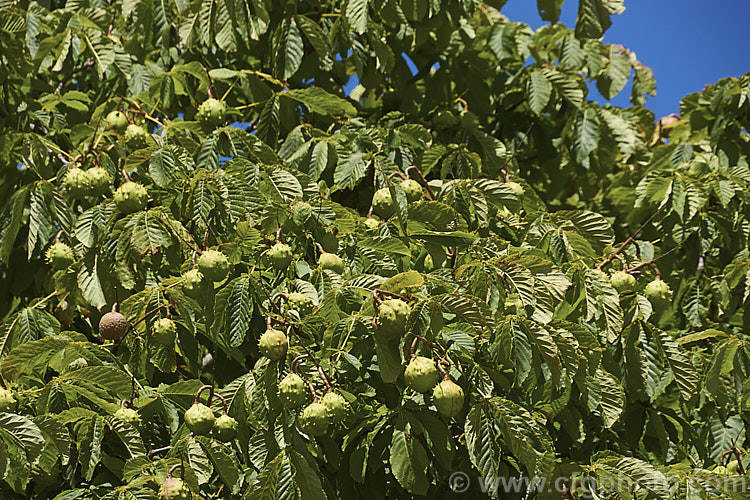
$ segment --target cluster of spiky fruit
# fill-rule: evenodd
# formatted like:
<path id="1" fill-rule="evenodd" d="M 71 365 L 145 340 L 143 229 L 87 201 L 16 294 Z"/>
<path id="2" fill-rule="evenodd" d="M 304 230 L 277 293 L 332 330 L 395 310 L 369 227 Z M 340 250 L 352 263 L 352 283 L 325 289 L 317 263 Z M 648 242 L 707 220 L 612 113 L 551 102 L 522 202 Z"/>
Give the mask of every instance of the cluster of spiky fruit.
<path id="1" fill-rule="evenodd" d="M 215 126 L 223 124 L 226 119 L 226 106 L 224 102 L 217 99 L 210 98 L 199 105 L 196 117 L 198 120 L 211 126 Z"/>
<path id="2" fill-rule="evenodd" d="M 440 374 L 433 359 L 421 356 L 416 356 L 411 359 L 404 373 L 404 379 L 408 387 L 417 392 L 422 393 L 432 392 L 432 400 L 440 414 L 447 417 L 456 417 L 463 406 L 464 400 L 464 394 L 462 388 L 457 384 L 450 380 L 447 376 L 439 383 Z"/>
<path id="3" fill-rule="evenodd" d="M 112 179 L 107 170 L 100 166 L 96 166 L 85 170 L 81 168 L 70 168 L 64 177 L 62 185 L 65 191 L 74 199 L 83 199 L 90 195 L 99 196 L 109 191 Z"/>
<path id="4" fill-rule="evenodd" d="M 397 206 L 391 195 L 390 191 L 388 187 L 377 189 L 373 196 L 372 203 L 373 213 L 384 219 L 388 218 L 396 212 Z M 412 179 L 407 178 L 401 182 L 400 186 L 406 196 L 407 202 L 411 203 L 420 200 L 423 195 L 422 187 L 420 183 Z"/>
<path id="5" fill-rule="evenodd" d="M 184 413 L 185 425 L 196 435 L 207 435 L 212 433 L 215 438 L 223 442 L 228 442 L 232 440 L 236 437 L 238 429 L 238 422 L 232 417 L 224 413 L 216 419 L 211 408 L 197 401 Z"/>
<path id="6" fill-rule="evenodd" d="M 348 411 L 348 404 L 345 398 L 336 392 L 329 391 L 319 401 L 315 401 L 306 406 L 298 415 L 298 423 L 303 432 L 311 436 L 319 436 L 324 434 L 327 430 L 329 425 L 340 422 L 345 418 Z"/>
<path id="7" fill-rule="evenodd" d="M 148 192 L 141 184 L 131 181 L 127 181 L 118 188 L 115 192 L 113 198 L 118 210 L 125 214 L 130 214 L 144 209 L 148 202 Z"/>
<path id="8" fill-rule="evenodd" d="M 330 270 L 337 274 L 343 274 L 345 267 L 343 260 L 337 254 L 326 252 L 322 252 L 318 260 L 321 269 L 325 269 Z"/>

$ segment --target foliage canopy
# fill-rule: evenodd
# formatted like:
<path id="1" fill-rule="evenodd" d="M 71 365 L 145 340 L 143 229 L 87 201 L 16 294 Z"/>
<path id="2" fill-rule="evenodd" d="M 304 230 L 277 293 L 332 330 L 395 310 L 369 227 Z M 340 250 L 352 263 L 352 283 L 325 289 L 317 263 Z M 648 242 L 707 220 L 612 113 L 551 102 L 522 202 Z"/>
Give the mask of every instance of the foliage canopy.
<path id="1" fill-rule="evenodd" d="M 750 76 L 726 79 L 682 99 L 679 119 L 656 120 L 644 104 L 656 90 L 652 72 L 627 48 L 600 42 L 623 0 L 579 0 L 575 29 L 556 24 L 564 0 L 538 0 L 540 15 L 551 24 L 534 31 L 501 15 L 504 0 L 123 0 L 0 0 L 0 381 L 0 498 L 150 499 L 169 491 L 204 498 L 398 498 L 451 495 L 448 476 L 458 470 L 483 479 L 522 476 L 618 478 L 614 491 L 598 491 L 598 498 L 732 498 L 744 467 L 723 468 L 727 450 L 744 450 L 750 397 L 750 346 L 746 337 L 750 275 L 748 240 Z M 588 100 L 590 85 L 609 100 L 631 83 L 630 107 L 623 109 Z M 581 483 L 566 482 L 574 498 L 584 494 Z M 705 478 L 725 474 L 731 481 L 716 486 Z M 485 496 L 475 484 L 468 495 Z"/>

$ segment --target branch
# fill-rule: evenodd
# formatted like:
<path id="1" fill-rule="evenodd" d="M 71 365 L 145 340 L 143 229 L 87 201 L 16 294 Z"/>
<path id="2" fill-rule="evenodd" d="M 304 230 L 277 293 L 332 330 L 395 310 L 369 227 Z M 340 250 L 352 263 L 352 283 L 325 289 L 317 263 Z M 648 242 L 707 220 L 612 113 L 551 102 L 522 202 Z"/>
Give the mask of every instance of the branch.
<path id="1" fill-rule="evenodd" d="M 660 207 L 637 229 L 635 233 L 628 238 L 606 259 L 596 267 L 600 270 L 602 269 L 619 255 L 629 244 L 634 242 L 637 235 L 659 214 L 663 207 Z"/>

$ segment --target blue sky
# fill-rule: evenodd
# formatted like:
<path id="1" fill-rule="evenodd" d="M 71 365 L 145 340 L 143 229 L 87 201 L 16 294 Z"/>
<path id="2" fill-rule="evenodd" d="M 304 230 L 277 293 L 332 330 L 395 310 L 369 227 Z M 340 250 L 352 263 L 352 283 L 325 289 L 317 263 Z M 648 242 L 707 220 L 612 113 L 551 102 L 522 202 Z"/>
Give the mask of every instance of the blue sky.
<path id="1" fill-rule="evenodd" d="M 725 77 L 737 77 L 750 71 L 750 0 L 625 0 L 626 12 L 612 17 L 613 26 L 605 33 L 604 42 L 621 44 L 636 52 L 640 60 L 654 71 L 657 84 L 657 95 L 647 101 L 647 107 L 654 111 L 657 118 L 679 110 L 679 101 L 684 95 L 702 90 L 704 86 Z M 509 0 L 501 12 L 513 21 L 525 22 L 535 29 L 543 24 L 538 14 L 536 0 Z M 560 22 L 571 28 L 575 25 L 578 0 L 568 0 L 563 4 Z M 629 87 L 611 101 L 615 105 L 628 107 Z M 593 84 L 591 98 L 595 97 L 596 90 Z"/>

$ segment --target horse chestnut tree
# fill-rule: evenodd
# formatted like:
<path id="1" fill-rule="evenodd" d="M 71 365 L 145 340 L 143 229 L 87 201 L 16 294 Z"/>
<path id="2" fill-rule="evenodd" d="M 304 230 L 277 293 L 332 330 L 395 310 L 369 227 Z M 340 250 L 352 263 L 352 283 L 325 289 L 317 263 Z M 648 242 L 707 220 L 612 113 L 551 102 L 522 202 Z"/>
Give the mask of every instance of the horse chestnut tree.
<path id="1" fill-rule="evenodd" d="M 504 17 L 504 1 L 353 0 L 8 2 L 0 4 L 0 453 L 1 500 L 454 498 L 454 471 L 472 478 L 466 498 L 736 498 L 748 464 L 750 260 L 747 194 L 750 190 L 750 76 L 727 78 L 683 99 L 676 115 L 661 120 L 646 107 L 656 85 L 649 67 L 603 32 L 623 8 L 623 0 L 537 1 L 547 25 L 536 30 Z M 488 483 L 534 477 L 561 490 L 494 491 Z M 628 107 L 601 105 L 588 91 L 594 85 L 606 101 L 628 89 Z M 561 4 L 579 12 L 575 28 L 556 22 Z M 618 485 L 587 492 L 583 484 Z"/>

